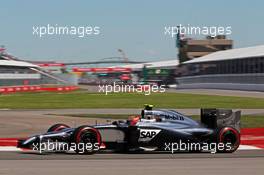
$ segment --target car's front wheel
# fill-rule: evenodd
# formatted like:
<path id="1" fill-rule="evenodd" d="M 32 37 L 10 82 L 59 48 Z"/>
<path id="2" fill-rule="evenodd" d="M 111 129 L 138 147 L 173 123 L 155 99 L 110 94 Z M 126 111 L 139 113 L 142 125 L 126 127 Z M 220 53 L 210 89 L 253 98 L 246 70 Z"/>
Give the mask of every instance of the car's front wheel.
<path id="1" fill-rule="evenodd" d="M 92 154 L 96 152 L 100 149 L 101 141 L 101 136 L 98 130 L 92 127 L 84 125 L 77 128 L 75 130 L 73 134 L 73 142 L 75 145 L 75 152 L 79 154 Z"/>

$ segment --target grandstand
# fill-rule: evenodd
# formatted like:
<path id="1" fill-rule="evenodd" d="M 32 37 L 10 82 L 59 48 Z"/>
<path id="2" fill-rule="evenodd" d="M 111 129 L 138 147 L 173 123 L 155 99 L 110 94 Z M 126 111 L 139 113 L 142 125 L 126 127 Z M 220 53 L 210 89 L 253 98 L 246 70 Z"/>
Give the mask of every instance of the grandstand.
<path id="1" fill-rule="evenodd" d="M 62 78 L 51 73 L 46 71 L 39 66 L 28 62 L 22 61 L 7 54 L 2 53 L 0 56 L 0 92 L 4 92 L 8 89 L 11 93 L 17 90 L 15 89 L 19 89 L 19 91 L 25 87 L 26 86 L 25 91 L 32 90 L 38 90 L 42 87 L 52 86 L 55 87 L 61 87 L 59 88 L 66 86 L 73 85 L 73 83 L 69 81 L 67 81 L 67 77 L 65 75 L 65 79 Z M 35 88 L 38 87 L 37 89 Z"/>
<path id="2" fill-rule="evenodd" d="M 226 89 L 247 90 L 264 91 L 264 45 L 258 46 L 220 51 L 204 56 L 185 62 L 180 65 L 178 72 L 180 72 L 176 80 L 178 83 L 178 88 L 203 88 Z"/>
<path id="3" fill-rule="evenodd" d="M 38 69 L 38 66 L 28 63 L 19 61 L 3 60 L 0 59 L 0 86 L 5 86 L 24 85 L 39 85 L 40 83 L 41 77 L 40 73 L 39 73 L 33 70 L 36 69 Z"/>

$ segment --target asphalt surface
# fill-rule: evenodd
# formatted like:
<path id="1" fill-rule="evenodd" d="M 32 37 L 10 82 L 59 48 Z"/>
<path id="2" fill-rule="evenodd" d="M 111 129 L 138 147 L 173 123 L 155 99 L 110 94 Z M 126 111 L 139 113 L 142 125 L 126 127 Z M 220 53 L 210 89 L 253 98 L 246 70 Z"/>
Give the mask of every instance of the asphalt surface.
<path id="1" fill-rule="evenodd" d="M 229 90 L 211 89 L 169 89 L 168 92 L 186 93 L 191 94 L 195 94 L 212 95 L 229 96 L 246 97 L 260 98 L 264 98 L 264 92 L 250 91 L 245 91 L 233 90 Z"/>
<path id="2" fill-rule="evenodd" d="M 78 155 L 73 152 L 65 153 L 56 153 L 52 152 L 48 153 L 42 153 L 30 151 L 20 152 L 6 152 L 4 151 L 0 152 L 0 160 L 119 160 L 126 159 L 124 160 L 135 159 L 206 159 L 233 158 L 239 159 L 240 158 L 251 158 L 262 159 L 264 162 L 264 150 L 238 150 L 233 153 L 215 153 L 217 154 L 209 153 L 173 153 L 175 154 L 169 153 L 156 152 L 134 153 L 127 154 L 117 153 L 99 153 L 91 155 Z"/>
<path id="3" fill-rule="evenodd" d="M 9 152 L 1 153 L 0 155 L 1 159 L 6 157 L 6 160 L 0 160 L 0 174 L 23 174 L 21 175 L 36 174 L 44 175 L 51 174 L 105 174 L 109 175 L 126 174 L 142 174 L 146 175 L 161 174 L 186 174 L 221 175 L 225 174 L 240 175 L 247 175 L 251 174 L 262 175 L 264 171 L 263 162 L 264 164 L 264 151 L 237 151 L 236 153 L 230 154 L 172 154 L 111 154 L 81 155 L 50 154 L 44 155 Z"/>

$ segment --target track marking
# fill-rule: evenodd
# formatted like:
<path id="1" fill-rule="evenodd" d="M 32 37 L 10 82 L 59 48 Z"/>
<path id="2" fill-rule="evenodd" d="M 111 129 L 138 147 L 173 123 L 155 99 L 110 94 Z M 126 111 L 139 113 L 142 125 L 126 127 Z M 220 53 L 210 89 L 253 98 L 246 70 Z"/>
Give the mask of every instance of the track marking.
<path id="1" fill-rule="evenodd" d="M 11 151 L 17 152 L 26 151 L 20 148 L 18 148 L 14 146 L 0 146 L 0 152 L 5 151 Z M 256 146 L 244 145 L 240 145 L 238 149 L 239 150 L 260 150 L 263 148 L 254 147 Z"/>
<path id="2" fill-rule="evenodd" d="M 12 146 L 0 146 L 0 151 L 17 151 L 15 152 L 20 151 L 24 151 L 22 149 Z"/>
<path id="3" fill-rule="evenodd" d="M 238 149 L 239 150 L 261 150 L 261 148 L 255 147 L 256 146 L 246 145 L 240 145 Z"/>

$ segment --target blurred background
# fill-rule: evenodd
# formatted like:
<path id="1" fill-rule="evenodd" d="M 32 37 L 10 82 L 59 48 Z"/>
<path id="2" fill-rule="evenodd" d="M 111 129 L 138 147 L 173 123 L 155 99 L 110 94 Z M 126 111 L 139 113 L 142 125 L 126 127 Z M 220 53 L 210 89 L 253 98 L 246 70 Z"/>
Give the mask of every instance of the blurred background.
<path id="1" fill-rule="evenodd" d="M 234 1 L 224 1 L 214 4 L 207 0 L 202 2 L 192 1 L 185 2 L 177 1 L 164 1 L 160 2 L 144 1 L 127 1 L 95 2 L 77 1 L 73 2 L 57 1 L 45 1 L 45 3 L 37 4 L 32 0 L 25 2 L 11 1 L 1 3 L 0 12 L 1 19 L 0 38 L 0 92 L 11 92 L 49 90 L 75 90 L 81 87 L 90 90 L 100 84 L 134 84 L 163 85 L 171 89 L 226 89 L 264 91 L 264 57 L 263 32 L 264 24 L 260 21 L 264 16 L 262 9 L 264 3 L 260 1 L 251 2 L 242 2 L 238 4 Z M 81 38 L 75 36 L 59 35 L 45 36 L 41 38 L 33 35 L 32 26 L 44 26 L 48 24 L 67 26 L 100 26 L 100 34 L 96 36 L 89 36 Z M 230 26 L 232 33 L 228 35 L 175 35 L 171 37 L 164 34 L 164 26 L 177 26 L 181 24 L 193 26 L 221 26 L 225 27 Z"/>

